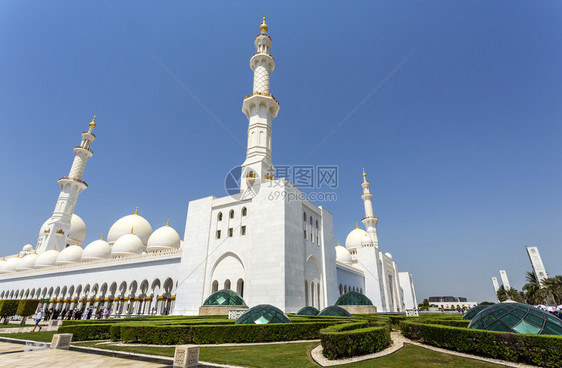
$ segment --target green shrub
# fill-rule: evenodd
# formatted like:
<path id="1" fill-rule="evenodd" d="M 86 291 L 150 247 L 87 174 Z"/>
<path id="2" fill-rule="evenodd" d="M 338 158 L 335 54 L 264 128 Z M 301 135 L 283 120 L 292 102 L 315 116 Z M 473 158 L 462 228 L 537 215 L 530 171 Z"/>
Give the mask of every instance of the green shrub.
<path id="1" fill-rule="evenodd" d="M 58 333 L 73 333 L 73 341 L 96 340 L 110 339 L 110 328 L 113 327 L 109 324 L 86 324 L 88 325 L 64 326 L 64 325 L 58 328 Z"/>
<path id="2" fill-rule="evenodd" d="M 384 323 L 379 326 L 369 327 L 367 322 L 357 322 L 333 326 L 320 331 L 320 335 L 324 356 L 329 359 L 336 359 L 374 353 L 380 351 L 390 344 L 390 326 Z"/>
<path id="3" fill-rule="evenodd" d="M 406 337 L 439 347 L 492 358 L 537 365 L 543 367 L 562 367 L 562 336 L 548 335 L 532 335 L 490 331 L 422 323 L 411 321 L 403 321 L 402 326 L 402 332 Z"/>
<path id="4" fill-rule="evenodd" d="M 16 312 L 15 314 L 19 315 L 23 317 L 27 317 L 33 315 L 37 309 L 38 304 L 40 303 L 40 299 L 21 299 L 23 300 L 19 300 Z"/>
<path id="5" fill-rule="evenodd" d="M 19 302 L 19 300 L 10 299 L 6 299 L 4 300 L 0 300 L 0 317 L 7 319 L 7 317 L 10 317 L 16 315 L 17 310 Z"/>

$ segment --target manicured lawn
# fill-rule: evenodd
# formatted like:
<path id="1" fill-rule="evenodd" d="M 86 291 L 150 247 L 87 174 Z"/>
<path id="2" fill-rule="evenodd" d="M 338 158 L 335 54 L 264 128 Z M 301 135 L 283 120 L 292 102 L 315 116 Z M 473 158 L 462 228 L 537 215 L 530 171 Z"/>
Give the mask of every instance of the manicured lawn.
<path id="1" fill-rule="evenodd" d="M 291 343 L 289 344 L 276 344 L 256 346 L 216 347 L 202 347 L 200 351 L 200 361 L 238 365 L 253 367 L 276 368 L 318 368 L 309 357 L 307 353 L 319 343 Z M 341 366 L 349 368 L 398 368 L 409 367 L 432 368 L 438 367 L 481 368 L 501 367 L 497 365 L 437 352 L 407 344 L 403 349 L 391 355 L 377 359 Z M 174 348 L 166 347 L 152 347 L 130 346 L 124 347 L 105 344 L 97 345 L 97 342 L 81 342 L 75 344 L 82 346 L 92 346 L 98 348 L 172 357 L 174 353 Z"/>
<path id="2" fill-rule="evenodd" d="M 43 342 L 51 342 L 53 335 L 57 333 L 56 331 L 45 331 L 43 332 L 33 332 L 8 334 L 0 334 L 1 337 L 13 338 L 16 339 L 29 340 Z"/>

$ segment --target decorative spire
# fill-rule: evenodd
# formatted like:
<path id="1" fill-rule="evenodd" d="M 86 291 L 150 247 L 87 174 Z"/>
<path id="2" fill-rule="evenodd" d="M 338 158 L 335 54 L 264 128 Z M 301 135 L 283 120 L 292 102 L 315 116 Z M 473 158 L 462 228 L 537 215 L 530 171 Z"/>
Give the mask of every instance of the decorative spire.
<path id="1" fill-rule="evenodd" d="M 37 254 L 37 249 L 35 249 L 33 253 L 33 254 Z"/>
<path id="2" fill-rule="evenodd" d="M 167 225 L 169 228 L 169 219 L 167 219 L 166 227 Z"/>
<path id="3" fill-rule="evenodd" d="M 4 255 L 2 260 L 5 261 L 6 259 L 6 257 Z"/>
<path id="4" fill-rule="evenodd" d="M 137 204 L 135 211 L 135 213 L 133 214 L 138 215 L 139 204 L 138 206 Z"/>
<path id="5" fill-rule="evenodd" d="M 78 246 L 78 242 L 76 239 L 74 246 Z"/>
<path id="6" fill-rule="evenodd" d="M 263 18 L 263 20 L 261 25 L 260 26 L 260 31 L 263 31 L 261 32 L 266 33 L 268 31 L 268 27 L 266 23 L 265 24 L 266 17 L 264 13 Z"/>
<path id="7" fill-rule="evenodd" d="M 97 114 L 96 116 L 95 114 L 92 120 L 89 124 L 89 125 L 92 129 L 96 127 L 96 123 L 95 122 Z"/>
<path id="8" fill-rule="evenodd" d="M 359 229 L 358 224 L 358 222 L 356 222 L 356 229 Z"/>
<path id="9" fill-rule="evenodd" d="M 100 238 L 100 240 L 105 240 L 103 239 L 104 235 L 103 232 Z"/>
<path id="10" fill-rule="evenodd" d="M 338 246 L 342 246 L 339 240 L 338 241 L 337 247 Z"/>
<path id="11" fill-rule="evenodd" d="M 17 257 L 18 258 L 20 258 L 20 252 L 18 252 Z"/>
<path id="12" fill-rule="evenodd" d="M 367 176 L 365 172 L 365 170 L 363 167 L 363 175 L 362 173 L 364 181 L 366 181 L 366 176 Z"/>
<path id="13" fill-rule="evenodd" d="M 134 227 L 132 227 L 130 233 L 130 234 L 134 234 L 133 231 Z"/>
<path id="14" fill-rule="evenodd" d="M 56 244 L 57 246 L 56 241 L 53 246 L 53 250 L 56 250 Z"/>

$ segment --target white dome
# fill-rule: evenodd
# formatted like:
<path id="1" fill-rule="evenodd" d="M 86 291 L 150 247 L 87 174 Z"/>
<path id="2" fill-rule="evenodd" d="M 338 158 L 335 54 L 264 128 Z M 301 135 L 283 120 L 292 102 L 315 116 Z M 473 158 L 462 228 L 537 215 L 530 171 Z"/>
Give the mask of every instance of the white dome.
<path id="1" fill-rule="evenodd" d="M 180 248 L 181 244 L 181 240 L 179 235 L 173 228 L 167 225 L 162 227 L 153 232 L 148 241 L 147 247 L 147 251 L 154 251 L 168 249 L 176 249 Z"/>
<path id="2" fill-rule="evenodd" d="M 101 259 L 106 259 L 110 258 L 111 253 L 112 249 L 110 245 L 106 241 L 102 239 L 98 239 L 98 240 L 91 242 L 84 250 L 82 254 L 82 260 L 85 261 Z"/>
<path id="3" fill-rule="evenodd" d="M 37 268 L 41 268 L 50 266 L 54 266 L 56 263 L 57 258 L 59 254 L 58 250 L 51 249 L 39 255 L 35 262 L 35 267 Z"/>
<path id="4" fill-rule="evenodd" d="M 141 216 L 137 214 L 133 214 L 124 217 L 120 219 L 112 225 L 109 231 L 107 241 L 111 246 L 122 236 L 130 233 L 132 228 L 134 234 L 138 236 L 141 239 L 142 243 L 146 245 L 150 236 L 152 233 L 152 228 L 148 221 Z"/>
<path id="5" fill-rule="evenodd" d="M 84 250 L 80 246 L 76 245 L 70 245 L 61 251 L 57 257 L 56 262 L 57 265 L 73 263 L 77 263 L 81 261 L 82 255 Z"/>
<path id="6" fill-rule="evenodd" d="M 367 232 L 357 227 L 357 228 L 351 231 L 348 235 L 346 239 L 345 244 L 346 248 L 351 248 L 360 247 L 362 243 L 362 239 L 366 236 L 368 236 Z"/>
<path id="7" fill-rule="evenodd" d="M 368 245 L 372 245 L 372 240 L 370 236 L 366 233 L 366 235 L 362 238 L 361 243 L 362 246 Z"/>
<path id="8" fill-rule="evenodd" d="M 352 263 L 352 257 L 348 250 L 340 244 L 337 244 L 339 245 L 335 247 L 336 253 L 336 260 L 342 262 L 348 263 Z"/>
<path id="9" fill-rule="evenodd" d="M 86 225 L 84 221 L 77 215 L 73 214 L 71 218 L 71 222 L 69 230 L 67 236 L 67 244 L 74 244 L 77 242 L 80 247 L 83 243 L 86 237 Z"/>
<path id="10" fill-rule="evenodd" d="M 38 257 L 37 253 L 32 253 L 22 258 L 22 260 L 17 264 L 16 269 L 18 271 L 22 270 L 33 269 L 35 265 L 36 260 Z"/>
<path id="11" fill-rule="evenodd" d="M 17 267 L 17 266 L 21 261 L 22 259 L 18 257 L 8 258 L 7 260 L 2 262 L 0 266 L 0 272 L 4 273 L 16 271 Z"/>
<path id="12" fill-rule="evenodd" d="M 388 252 L 385 253 L 385 254 L 388 258 L 392 259 L 392 255 Z"/>
<path id="13" fill-rule="evenodd" d="M 134 234 L 128 234 L 123 235 L 119 238 L 115 242 L 112 247 L 111 257 L 128 256 L 126 255 L 142 254 L 144 250 L 144 245 L 140 237 Z"/>
<path id="14" fill-rule="evenodd" d="M 32 253 L 34 250 L 33 246 L 31 244 L 27 244 L 23 246 L 22 251 L 23 252 L 28 253 Z"/>

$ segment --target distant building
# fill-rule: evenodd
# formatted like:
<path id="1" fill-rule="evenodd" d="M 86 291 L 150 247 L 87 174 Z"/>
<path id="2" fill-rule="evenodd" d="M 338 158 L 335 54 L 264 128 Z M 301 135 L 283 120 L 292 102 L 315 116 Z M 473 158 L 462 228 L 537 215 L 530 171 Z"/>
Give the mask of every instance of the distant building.
<path id="1" fill-rule="evenodd" d="M 429 301 L 430 307 L 436 308 L 449 309 L 456 309 L 457 307 L 462 308 L 466 307 L 467 308 L 471 308 L 477 305 L 477 302 L 470 301 L 465 297 L 443 296 L 433 296 L 429 297 Z"/>
<path id="2" fill-rule="evenodd" d="M 542 286 L 542 282 L 545 278 L 549 278 L 539 252 L 538 247 L 525 247 L 528 255 L 534 272 L 538 280 Z"/>
<path id="3" fill-rule="evenodd" d="M 505 270 L 499 270 L 500 276 L 502 280 L 503 285 L 506 290 L 511 289 L 511 287 L 508 279 L 507 274 Z"/>

